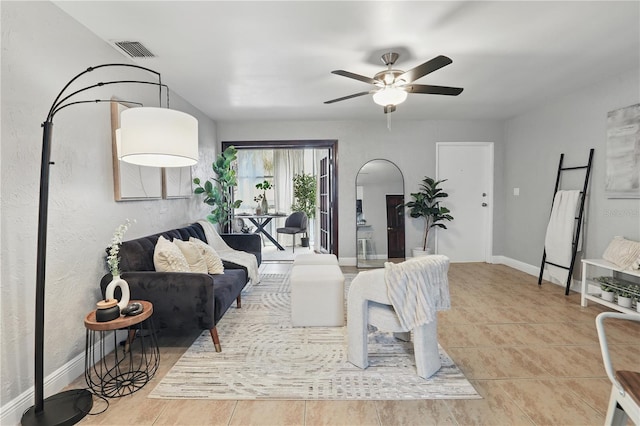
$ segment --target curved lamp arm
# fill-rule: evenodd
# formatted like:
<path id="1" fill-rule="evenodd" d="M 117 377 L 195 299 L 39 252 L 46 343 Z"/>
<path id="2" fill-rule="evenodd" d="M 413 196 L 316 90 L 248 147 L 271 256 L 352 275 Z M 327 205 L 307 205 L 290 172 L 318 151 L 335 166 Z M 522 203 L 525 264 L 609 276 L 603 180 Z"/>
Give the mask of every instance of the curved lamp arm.
<path id="1" fill-rule="evenodd" d="M 109 67 L 126 67 L 144 70 L 156 75 L 158 80 L 157 83 L 148 82 L 148 84 L 156 84 L 162 87 L 161 74 L 154 70 L 134 64 L 113 63 L 111 64 L 105 64 L 89 67 L 75 76 L 70 80 L 66 84 L 56 97 L 51 107 L 47 116 L 47 120 L 52 119 L 56 109 L 59 109 L 60 104 L 64 102 L 65 100 L 78 93 L 105 84 L 103 83 L 99 83 L 95 85 L 88 86 L 75 92 L 61 100 L 61 98 L 70 85 L 83 76 L 97 69 Z M 160 88 L 159 97 L 159 105 L 161 105 L 161 90 Z M 167 89 L 167 100 L 168 98 L 168 87 Z"/>

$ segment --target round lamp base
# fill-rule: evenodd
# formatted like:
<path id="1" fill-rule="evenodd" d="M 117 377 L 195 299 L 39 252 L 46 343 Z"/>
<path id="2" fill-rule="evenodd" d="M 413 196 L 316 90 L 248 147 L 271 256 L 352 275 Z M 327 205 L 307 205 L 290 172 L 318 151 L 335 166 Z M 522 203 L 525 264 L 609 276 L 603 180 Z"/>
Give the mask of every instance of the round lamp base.
<path id="1" fill-rule="evenodd" d="M 92 393 L 85 389 L 76 389 L 62 392 L 49 397 L 44 400 L 43 410 L 37 414 L 35 411 L 35 406 L 30 407 L 22 416 L 21 423 L 24 426 L 30 426 L 73 425 L 77 423 L 89 413 L 93 405 Z"/>

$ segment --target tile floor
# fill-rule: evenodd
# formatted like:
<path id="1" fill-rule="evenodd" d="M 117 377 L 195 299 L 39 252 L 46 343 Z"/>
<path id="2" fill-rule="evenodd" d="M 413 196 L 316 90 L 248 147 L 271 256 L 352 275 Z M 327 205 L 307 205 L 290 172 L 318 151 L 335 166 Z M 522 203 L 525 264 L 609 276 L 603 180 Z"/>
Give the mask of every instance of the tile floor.
<path id="1" fill-rule="evenodd" d="M 475 425 L 603 425 L 610 387 L 601 361 L 594 319 L 605 308 L 592 304 L 586 308 L 581 308 L 579 293 L 564 296 L 564 288 L 546 282 L 538 288 L 537 278 L 502 265 L 470 264 L 451 264 L 450 283 L 453 309 L 439 314 L 439 341 L 483 397 L 479 400 L 363 401 L 220 401 L 147 399 L 147 395 L 187 348 L 199 333 L 187 336 L 160 335 L 161 363 L 157 376 L 144 388 L 131 396 L 112 400 L 104 413 L 86 417 L 80 424 L 123 425 Z M 611 322 L 608 331 L 614 365 L 620 369 L 638 369 L 640 364 L 640 327 L 637 323 Z M 286 273 L 291 264 L 269 263 L 261 266 L 263 273 Z M 85 378 L 79 377 L 71 387 L 83 387 Z M 94 412 L 106 407 L 102 401 L 95 401 Z M 344 267 L 344 272 L 357 272 L 356 268 Z"/>

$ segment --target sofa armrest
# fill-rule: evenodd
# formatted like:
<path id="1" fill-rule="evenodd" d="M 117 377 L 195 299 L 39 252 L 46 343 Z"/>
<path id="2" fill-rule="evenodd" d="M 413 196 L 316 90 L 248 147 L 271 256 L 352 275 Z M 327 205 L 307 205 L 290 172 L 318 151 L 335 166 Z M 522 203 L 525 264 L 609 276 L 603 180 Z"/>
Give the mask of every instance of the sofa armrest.
<path id="1" fill-rule="evenodd" d="M 262 258 L 261 254 L 262 244 L 262 240 L 258 234 L 246 233 L 224 233 L 220 235 L 227 244 L 233 249 L 243 251 L 254 254 L 257 259 L 258 265 L 260 265 Z"/>
<path id="2" fill-rule="evenodd" d="M 139 272 L 124 272 L 121 277 L 129 284 L 131 300 L 145 300 L 151 302 L 154 307 L 154 313 L 152 317 L 157 328 L 192 329 L 196 327 L 203 329 L 210 329 L 215 326 L 214 315 L 214 278 L 209 274 L 169 272 L 141 271 Z M 103 298 L 107 286 L 113 278 L 110 273 L 102 278 L 100 286 Z M 116 297 L 119 297 L 119 291 L 116 291 Z"/>

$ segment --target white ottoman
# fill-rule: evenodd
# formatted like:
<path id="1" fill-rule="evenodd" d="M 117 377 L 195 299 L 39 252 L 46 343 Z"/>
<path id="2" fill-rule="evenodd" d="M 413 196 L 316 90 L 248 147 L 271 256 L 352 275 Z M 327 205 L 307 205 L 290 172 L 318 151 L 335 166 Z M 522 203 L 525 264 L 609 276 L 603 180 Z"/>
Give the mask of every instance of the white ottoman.
<path id="1" fill-rule="evenodd" d="M 334 254 L 318 254 L 312 253 L 310 254 L 303 254 L 299 255 L 294 258 L 293 266 L 302 265 L 339 265 L 337 258 Z"/>
<path id="2" fill-rule="evenodd" d="M 293 327 L 312 326 L 344 326 L 344 277 L 338 265 L 298 265 L 293 267 L 290 275 L 291 293 L 291 318 Z"/>

